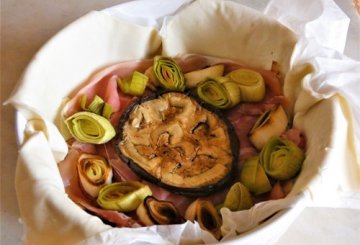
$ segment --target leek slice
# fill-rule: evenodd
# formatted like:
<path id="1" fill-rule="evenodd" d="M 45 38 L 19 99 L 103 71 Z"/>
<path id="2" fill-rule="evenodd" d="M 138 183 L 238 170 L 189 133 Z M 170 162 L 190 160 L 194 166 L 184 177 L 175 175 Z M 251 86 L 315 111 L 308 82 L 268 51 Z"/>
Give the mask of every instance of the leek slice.
<path id="1" fill-rule="evenodd" d="M 224 203 L 224 207 L 228 208 L 232 211 L 236 211 L 245 210 L 251 208 L 254 204 L 249 191 L 244 185 L 239 182 L 236 182 L 236 183 L 232 185 L 225 198 Z"/>
<path id="2" fill-rule="evenodd" d="M 258 102 L 264 99 L 266 90 L 265 87 L 265 83 L 263 78 L 261 74 L 253 70 L 241 68 L 231 72 L 226 76 L 230 78 L 230 79 L 238 84 L 241 90 L 241 95 L 242 101 L 247 102 Z"/>
<path id="3" fill-rule="evenodd" d="M 186 87 L 190 88 L 194 88 L 195 87 L 201 82 L 209 78 L 219 77 L 223 75 L 224 71 L 224 65 L 220 64 L 218 65 L 211 66 L 200 70 L 196 70 L 185 74 L 184 75 L 186 83 Z"/>
<path id="4" fill-rule="evenodd" d="M 100 115 L 102 112 L 103 107 L 105 103 L 102 98 L 101 98 L 97 95 L 96 95 L 90 104 L 88 108 L 89 111 Z"/>
<path id="5" fill-rule="evenodd" d="M 155 198 L 151 196 L 147 196 L 137 209 L 136 212 L 139 218 L 145 225 L 162 224 L 180 224 L 185 222 L 184 218 L 180 214 L 176 207 L 175 207 L 173 203 L 166 201 L 162 201 Z"/>
<path id="6" fill-rule="evenodd" d="M 84 93 L 81 97 L 80 101 L 80 105 L 83 110 L 88 110 L 87 106 L 86 108 L 87 100 L 87 95 L 85 94 Z"/>
<path id="7" fill-rule="evenodd" d="M 200 98 L 209 104 L 222 109 L 229 108 L 231 105 L 231 100 L 230 100 L 227 92 L 225 87 L 213 79 L 209 79 L 197 85 L 197 93 Z"/>
<path id="8" fill-rule="evenodd" d="M 77 168 L 79 176 L 80 182 L 83 188 L 89 195 L 96 198 L 100 190 L 105 184 L 110 184 L 113 176 L 112 168 L 106 159 L 102 157 L 97 155 L 87 154 L 83 153 L 85 154 L 81 154 L 77 162 Z"/>
<path id="9" fill-rule="evenodd" d="M 106 119 L 106 118 L 91 112 L 79 112 L 74 114 L 65 120 L 65 124 L 66 124 L 72 136 L 77 140 L 84 143 L 101 144 L 105 143 L 111 140 L 116 134 L 115 130 L 109 120 Z"/>
<path id="10" fill-rule="evenodd" d="M 199 224 L 201 228 L 208 231 L 213 234 L 215 238 L 219 240 L 221 237 L 221 229 L 222 221 L 220 216 L 217 210 L 213 204 L 210 201 L 202 199 L 197 199 L 191 204 L 190 204 L 185 213 L 185 218 L 188 220 L 192 221 L 196 220 Z"/>
<path id="11" fill-rule="evenodd" d="M 231 102 L 231 108 L 239 103 L 240 103 L 241 99 L 241 91 L 239 87 L 236 83 L 229 81 L 225 81 L 227 82 L 223 82 L 222 84 L 225 88 L 228 93 L 228 96 Z"/>
<path id="12" fill-rule="evenodd" d="M 157 56 L 154 59 L 153 71 L 158 81 L 165 89 L 173 91 L 184 91 L 185 89 L 185 79 L 183 74 L 180 68 L 173 59 L 167 57 Z"/>
<path id="13" fill-rule="evenodd" d="M 270 191 L 272 187 L 267 176 L 263 167 L 260 163 L 258 158 L 260 157 L 257 156 L 246 159 L 242 167 L 242 169 L 240 175 L 240 182 L 247 187 L 250 191 L 256 195 L 262 194 Z"/>
<path id="14" fill-rule="evenodd" d="M 152 195 L 152 193 L 149 186 L 143 184 L 137 181 L 133 181 L 129 182 L 119 182 L 106 185 L 100 190 L 97 200 L 97 202 L 102 208 L 110 210 L 114 210 L 122 212 L 129 212 L 137 209 L 138 207 L 143 201 L 146 197 Z"/>
<path id="15" fill-rule="evenodd" d="M 241 100 L 241 94 L 239 86 L 226 77 L 218 77 L 214 78 L 210 78 L 198 84 L 197 89 L 198 96 L 203 100 L 208 103 L 216 107 L 223 109 L 227 109 L 232 107 L 238 104 Z"/>
<path id="16" fill-rule="evenodd" d="M 111 117 L 112 111 L 112 106 L 110 104 L 106 103 L 105 103 L 103 107 L 102 114 L 102 116 L 108 119 Z"/>
<path id="17" fill-rule="evenodd" d="M 137 71 L 134 71 L 132 75 L 130 80 L 122 78 L 118 78 L 117 81 L 118 85 L 120 88 L 124 93 L 133 95 L 138 96 L 142 95 L 145 91 L 147 84 L 148 80 L 149 80 L 148 76 Z"/>
<path id="18" fill-rule="evenodd" d="M 295 176 L 301 168 L 305 155 L 303 151 L 295 144 L 291 140 L 282 139 L 278 137 L 274 137 L 265 145 L 260 153 L 260 162 L 264 167 L 266 173 L 275 179 L 280 180 L 286 180 L 291 178 Z"/>
<path id="19" fill-rule="evenodd" d="M 95 113 L 99 115 L 101 115 L 107 118 L 110 118 L 112 113 L 112 106 L 104 101 L 100 96 L 96 95 L 90 103 L 88 107 L 86 107 L 87 101 L 87 96 L 85 93 L 81 98 L 80 103 L 81 107 L 83 110 Z"/>
<path id="20" fill-rule="evenodd" d="M 268 142 L 270 138 L 281 135 L 286 130 L 288 123 L 288 118 L 282 106 L 279 105 L 277 108 L 269 110 L 262 114 L 256 122 L 251 130 L 249 134 L 249 139 L 257 149 L 262 149 L 264 145 Z"/>

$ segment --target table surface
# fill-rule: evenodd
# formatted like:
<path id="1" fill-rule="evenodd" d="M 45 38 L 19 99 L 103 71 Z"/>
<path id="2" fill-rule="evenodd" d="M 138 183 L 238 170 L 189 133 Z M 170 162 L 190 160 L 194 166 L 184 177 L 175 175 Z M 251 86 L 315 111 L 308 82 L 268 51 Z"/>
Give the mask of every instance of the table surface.
<path id="1" fill-rule="evenodd" d="M 125 1 L 113 0 L 73 0 L 59 1 L 51 0 L 47 1 L 39 0 L 1 0 L 1 103 L 8 97 L 20 78 L 23 71 L 34 55 L 47 40 L 68 24 L 91 10 L 100 10 L 107 7 L 112 6 Z M 288 240 L 295 244 L 313 244 L 317 243 L 338 244 L 345 240 L 358 245 L 360 241 L 360 211 L 343 209 L 306 208 L 289 228 L 277 244 L 288 244 Z M 15 131 L 15 110 L 10 106 L 1 106 L 1 211 L 0 244 L 22 244 L 23 227 L 20 222 L 14 184 L 17 154 L 17 145 Z M 360 19 L 354 8 L 352 0 L 336 0 L 337 3 L 351 18 L 349 35 L 345 52 L 349 57 L 360 60 Z M 263 1 L 256 1 L 241 1 L 259 8 L 265 6 Z M 339 226 L 346 227 L 346 232 L 339 233 L 335 232 Z M 326 232 L 328 236 L 318 236 L 317 229 Z M 324 220 L 328 220 L 327 225 L 323 227 Z"/>

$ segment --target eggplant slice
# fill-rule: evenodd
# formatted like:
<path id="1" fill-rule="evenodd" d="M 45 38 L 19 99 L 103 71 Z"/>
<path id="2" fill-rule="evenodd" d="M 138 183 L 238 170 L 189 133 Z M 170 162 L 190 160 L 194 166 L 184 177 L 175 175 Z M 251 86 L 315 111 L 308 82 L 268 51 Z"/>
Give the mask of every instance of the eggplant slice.
<path id="1" fill-rule="evenodd" d="M 115 145 L 121 159 L 127 163 L 134 172 L 144 179 L 178 194 L 190 196 L 205 196 L 223 188 L 231 182 L 235 175 L 238 158 L 239 143 L 233 126 L 220 111 L 203 102 L 194 95 L 189 93 L 173 92 L 165 92 L 138 99 L 124 112 L 120 120 L 118 134 Z"/>

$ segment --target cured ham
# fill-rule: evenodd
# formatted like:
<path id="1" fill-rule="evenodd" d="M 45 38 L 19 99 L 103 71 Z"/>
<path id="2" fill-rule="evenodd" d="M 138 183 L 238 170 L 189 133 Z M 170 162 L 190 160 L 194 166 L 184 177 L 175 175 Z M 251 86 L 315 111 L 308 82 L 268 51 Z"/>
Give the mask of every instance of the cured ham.
<path id="1" fill-rule="evenodd" d="M 117 78 L 126 78 L 130 76 L 134 70 L 141 72 L 143 72 L 152 65 L 152 59 L 147 59 L 139 61 L 134 61 L 122 62 L 105 68 L 99 71 L 89 78 L 85 86 L 78 91 L 67 104 L 64 108 L 63 113 L 64 117 L 68 117 L 76 112 L 81 111 L 80 100 L 83 95 L 86 95 L 88 103 L 97 95 L 101 97 L 104 101 L 112 106 L 113 112 L 118 112 L 123 109 L 127 107 L 127 103 L 132 97 L 123 94 L 118 91 L 117 84 Z"/>
<path id="2" fill-rule="evenodd" d="M 114 225 L 118 227 L 133 227 L 131 228 L 141 227 L 141 226 L 136 220 L 121 212 L 114 211 L 110 210 L 105 210 L 97 207 L 93 204 L 92 204 L 85 199 L 83 198 L 79 198 L 79 196 L 76 196 L 76 197 L 72 195 L 71 197 L 73 201 L 74 201 L 84 208 L 88 211 L 94 214 L 103 219 L 106 223 L 110 223 L 110 225 Z"/>
<path id="3" fill-rule="evenodd" d="M 248 135 L 251 129 L 256 121 L 258 117 L 254 116 L 246 116 L 233 114 L 230 118 L 231 123 L 233 124 L 238 138 L 239 140 L 239 146 L 240 146 L 239 150 L 240 154 L 239 161 L 239 168 L 241 163 L 244 159 L 245 159 L 257 153 L 257 151 L 250 141 L 248 137 Z"/>
<path id="4" fill-rule="evenodd" d="M 113 126 L 114 124 L 114 126 L 118 125 L 119 120 L 123 112 L 124 112 L 131 102 L 135 100 L 137 98 L 134 96 L 129 96 L 124 94 L 120 92 L 119 91 L 120 96 L 119 97 L 121 106 L 119 110 L 112 113 L 110 120 Z"/>
<path id="5" fill-rule="evenodd" d="M 212 64 L 211 60 L 203 56 L 193 55 L 186 55 L 179 58 L 175 59 L 177 63 L 180 67 L 183 72 L 185 73 L 196 70 L 202 69 Z"/>
<path id="6" fill-rule="evenodd" d="M 105 144 L 95 145 L 76 141 L 72 139 L 68 141 L 69 151 L 68 156 L 58 165 L 64 184 L 66 192 L 73 201 L 89 212 L 96 215 L 105 221 L 119 227 L 136 227 L 140 226 L 135 215 L 115 211 L 105 210 L 98 206 L 95 199 L 87 195 L 82 189 L 76 169 L 76 163 L 81 153 L 93 154 L 101 156 L 109 162 L 113 171 L 113 182 L 139 181 L 149 186 L 154 197 L 159 200 L 163 200 L 173 203 L 183 217 L 187 208 L 196 198 L 173 193 L 155 184 L 142 180 L 120 157 L 112 141 Z M 116 64 L 100 70 L 88 79 L 85 86 L 75 93 L 64 108 L 63 115 L 67 117 L 82 110 L 79 100 L 85 95 L 87 99 L 87 107 L 96 94 L 112 107 L 111 124 L 117 129 L 121 115 L 137 97 L 124 94 L 118 87 L 117 78 L 128 78 L 135 70 L 143 73 L 153 65 L 153 58 L 139 61 L 129 61 Z M 259 152 L 250 141 L 248 136 L 255 123 L 263 113 L 280 105 L 288 112 L 289 103 L 282 91 L 282 85 L 278 72 L 259 69 L 254 69 L 263 76 L 266 88 L 266 93 L 262 101 L 254 103 L 243 102 L 232 108 L 223 111 L 223 113 L 233 126 L 239 141 L 239 157 L 237 171 L 240 170 L 245 159 L 259 154 Z M 246 66 L 223 59 L 197 55 L 184 55 L 174 59 L 184 73 L 202 69 L 218 64 L 224 65 L 224 72 L 227 73 Z M 281 198 L 285 197 L 291 188 L 291 181 L 277 181 L 270 192 L 255 197 L 255 202 Z M 281 137 L 292 141 L 302 149 L 305 149 L 305 138 L 299 129 L 293 128 L 283 133 Z M 215 205 L 222 205 L 229 188 L 229 187 L 204 197 Z"/>
<path id="7" fill-rule="evenodd" d="M 299 148 L 304 149 L 305 149 L 306 144 L 306 140 L 304 135 L 302 133 L 300 129 L 296 128 L 292 128 L 288 130 L 281 136 L 282 138 L 290 140 L 296 144 Z"/>
<path id="8" fill-rule="evenodd" d="M 71 149 L 78 150 L 80 152 L 86 153 L 89 154 L 96 154 L 97 150 L 95 145 L 87 143 L 82 143 L 75 140 L 70 140 L 68 141 L 68 145 Z"/>
<path id="9" fill-rule="evenodd" d="M 129 166 L 120 159 L 115 151 L 115 149 L 112 142 L 111 142 L 104 145 L 98 146 L 98 154 L 102 156 L 107 159 L 113 168 L 114 172 L 114 179 L 117 181 L 137 181 L 141 179 L 129 168 Z"/>
<path id="10" fill-rule="evenodd" d="M 79 205 L 86 210 L 94 214 L 119 227 L 139 227 L 140 225 L 132 218 L 123 213 L 107 210 L 102 209 L 96 206 L 95 202 L 82 191 L 79 181 L 78 173 L 76 169 L 76 163 L 81 153 L 77 150 L 71 149 L 66 157 L 63 161 L 59 163 L 59 168 L 62 179 L 65 187 L 65 191 L 74 202 Z"/>

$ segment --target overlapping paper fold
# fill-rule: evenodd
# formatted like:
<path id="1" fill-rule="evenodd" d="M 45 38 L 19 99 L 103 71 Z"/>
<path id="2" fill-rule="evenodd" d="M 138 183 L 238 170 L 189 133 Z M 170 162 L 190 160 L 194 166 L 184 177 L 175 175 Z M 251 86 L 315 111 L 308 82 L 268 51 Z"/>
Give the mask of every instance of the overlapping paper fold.
<path id="1" fill-rule="evenodd" d="M 243 243 L 252 242 L 256 235 L 257 243 L 274 242 L 285 231 L 284 224 L 289 224 L 306 204 L 330 205 L 332 201 L 338 205 L 355 206 L 360 188 L 360 167 L 357 149 L 360 137 L 354 130 L 360 123 L 352 118 L 360 115 L 360 101 L 355 95 L 360 92 L 358 83 L 360 71 L 359 63 L 343 57 L 339 52 L 343 47 L 342 43 L 327 42 L 327 49 L 318 44 L 330 37 L 325 35 L 317 37 L 314 31 L 332 15 L 343 18 L 334 25 L 326 21 L 327 34 L 331 33 L 333 27 L 346 29 L 347 20 L 336 6 L 320 2 L 306 18 L 296 18 L 296 10 L 292 9 L 291 16 L 283 7 L 285 1 L 277 0 L 271 1 L 265 13 L 275 17 L 289 26 L 292 31 L 272 19 L 253 10 L 231 1 L 221 1 L 199 0 L 194 2 L 177 0 L 173 8 L 161 0 L 154 0 L 159 4 L 166 4 L 164 15 L 141 17 L 141 13 L 131 12 L 131 4 L 139 8 L 139 4 L 150 4 L 143 1 L 118 6 L 104 12 L 92 12 L 81 18 L 60 32 L 41 49 L 27 69 L 15 92 L 8 101 L 17 108 L 28 121 L 27 136 L 20 150 L 16 176 L 16 187 L 22 219 L 26 227 L 25 241 L 29 244 L 71 244 L 78 242 L 85 244 L 150 244 L 176 244 L 180 242 L 215 242 L 214 238 L 191 222 L 176 226 L 158 226 L 132 229 L 112 228 L 79 208 L 66 196 L 56 164 L 66 155 L 66 146 L 54 124 L 58 125 L 58 112 L 63 99 L 82 85 L 90 74 L 102 67 L 118 61 L 145 58 L 160 52 L 172 56 L 185 53 L 197 53 L 228 58 L 256 67 L 269 68 L 273 60 L 278 61 L 285 77 L 284 89 L 294 106 L 294 124 L 306 132 L 308 139 L 308 149 L 304 167 L 290 195 L 285 199 L 258 204 L 250 210 L 234 213 L 222 208 L 224 240 L 240 239 Z M 278 211 L 290 208 L 259 227 L 258 223 Z M 351 194 L 353 202 L 340 203 L 337 197 Z M 154 28 L 131 24 L 130 20 L 157 27 L 163 25 L 160 32 Z M 255 232 L 236 235 L 255 228 Z M 299 9 L 301 1 L 292 1 Z M 119 18 L 115 18 L 107 13 L 117 14 Z M 127 18 L 121 8 L 127 9 Z"/>

